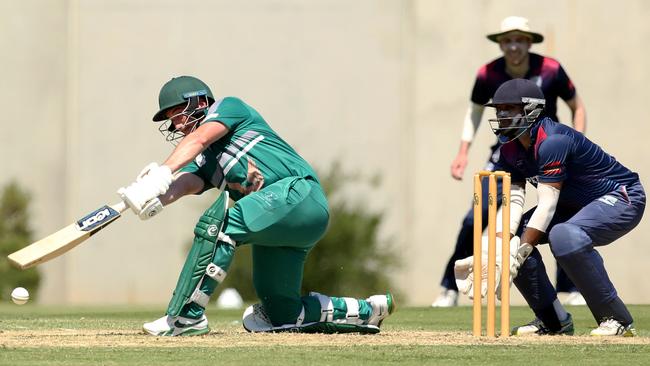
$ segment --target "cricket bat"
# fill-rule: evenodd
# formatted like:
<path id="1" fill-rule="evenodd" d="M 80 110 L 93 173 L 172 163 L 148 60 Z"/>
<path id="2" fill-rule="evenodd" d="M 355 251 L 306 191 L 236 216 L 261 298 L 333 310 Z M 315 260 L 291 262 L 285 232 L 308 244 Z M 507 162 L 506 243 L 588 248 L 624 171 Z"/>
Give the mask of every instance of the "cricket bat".
<path id="1" fill-rule="evenodd" d="M 105 205 L 94 211 L 86 215 L 74 223 L 38 241 L 9 255 L 8 258 L 11 263 L 17 267 L 24 270 L 45 262 L 57 257 L 67 252 L 118 219 L 128 206 L 124 202 L 120 202 L 110 206 Z"/>

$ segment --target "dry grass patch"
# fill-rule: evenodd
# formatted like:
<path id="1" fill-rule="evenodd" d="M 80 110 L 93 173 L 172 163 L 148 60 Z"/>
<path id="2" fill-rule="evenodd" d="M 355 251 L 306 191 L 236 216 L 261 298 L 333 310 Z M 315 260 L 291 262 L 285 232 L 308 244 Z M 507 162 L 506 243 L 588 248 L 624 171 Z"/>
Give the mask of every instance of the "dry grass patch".
<path id="1" fill-rule="evenodd" d="M 213 330 L 209 335 L 193 337 L 153 337 L 136 330 L 97 329 L 97 330 L 52 329 L 50 330 L 7 330 L 0 332 L 0 347 L 14 348 L 61 347 L 201 347 L 230 348 L 254 346 L 259 347 L 277 346 L 328 347 L 387 346 L 426 346 L 445 345 L 449 346 L 476 345 L 512 345 L 535 344 L 574 345 L 584 344 L 603 345 L 615 344 L 638 345 L 650 345 L 650 338 L 645 337 L 623 338 L 600 338 L 585 336 L 576 336 L 512 337 L 504 339 L 494 339 L 485 337 L 475 338 L 468 333 L 428 331 L 385 331 L 376 335 L 340 334 L 335 335 L 284 333 L 268 334 L 253 334 L 240 330 Z"/>

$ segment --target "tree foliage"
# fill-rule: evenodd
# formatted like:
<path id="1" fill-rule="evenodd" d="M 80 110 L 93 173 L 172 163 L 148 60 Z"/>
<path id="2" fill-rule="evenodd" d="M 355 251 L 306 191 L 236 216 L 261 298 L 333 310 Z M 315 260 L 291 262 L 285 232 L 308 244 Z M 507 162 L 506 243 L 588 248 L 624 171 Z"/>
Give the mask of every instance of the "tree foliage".
<path id="1" fill-rule="evenodd" d="M 344 173 L 340 165 L 334 163 L 326 174 L 319 174 L 329 201 L 330 209 L 330 223 L 327 233 L 309 254 L 305 266 L 302 292 L 316 291 L 333 296 L 350 296 L 363 298 L 376 293 L 382 293 L 393 287 L 391 275 L 399 267 L 400 261 L 396 251 L 380 240 L 378 234 L 383 218 L 381 213 L 372 212 L 361 203 L 347 199 L 340 193 L 349 184 L 366 184 L 370 186 L 377 185 L 379 181 Z M 238 248 L 227 278 L 217 291 L 230 287 L 235 288 L 246 301 L 256 301 L 256 297 L 252 284 L 252 270 L 250 246 L 244 245 Z"/>
<path id="2" fill-rule="evenodd" d="M 11 292 L 15 287 L 23 287 L 29 290 L 32 295 L 32 300 L 37 293 L 38 286 L 40 282 L 40 276 L 35 268 L 23 271 L 12 267 L 6 257 L 9 254 L 24 247 L 32 242 L 32 232 L 29 226 L 29 216 L 28 209 L 30 198 L 29 194 L 20 188 L 16 182 L 10 182 L 4 187 L 0 196 L 0 300 L 9 300 Z"/>

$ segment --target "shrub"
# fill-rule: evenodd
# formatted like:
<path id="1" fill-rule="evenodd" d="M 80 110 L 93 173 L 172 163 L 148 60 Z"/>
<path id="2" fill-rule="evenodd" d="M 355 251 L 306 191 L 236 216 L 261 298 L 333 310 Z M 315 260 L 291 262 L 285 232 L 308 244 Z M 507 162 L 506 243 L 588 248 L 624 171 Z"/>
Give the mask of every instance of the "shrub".
<path id="1" fill-rule="evenodd" d="M 30 298 L 35 299 L 40 281 L 40 276 L 35 268 L 23 271 L 12 267 L 6 257 L 9 254 L 24 247 L 32 242 L 32 232 L 29 226 L 29 220 L 28 207 L 30 199 L 29 195 L 19 187 L 17 183 L 11 182 L 4 187 L 0 196 L 0 258 L 0 300 L 8 300 L 13 289 L 18 286 L 27 288 L 31 294 Z"/>

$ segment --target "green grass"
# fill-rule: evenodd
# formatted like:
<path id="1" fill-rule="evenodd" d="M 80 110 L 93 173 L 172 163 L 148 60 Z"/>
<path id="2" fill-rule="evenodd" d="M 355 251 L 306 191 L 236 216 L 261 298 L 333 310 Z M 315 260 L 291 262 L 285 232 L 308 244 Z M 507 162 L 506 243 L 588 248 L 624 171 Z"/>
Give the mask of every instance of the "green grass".
<path id="1" fill-rule="evenodd" d="M 569 309 L 575 319 L 578 338 L 562 337 L 563 342 L 553 342 L 558 338 L 546 337 L 542 343 L 536 337 L 525 340 L 476 340 L 469 336 L 471 325 L 471 307 L 463 307 L 448 309 L 414 308 L 402 308 L 387 320 L 379 336 L 344 336 L 338 335 L 320 336 L 323 342 L 300 344 L 305 340 L 313 340 L 312 335 L 251 335 L 241 332 L 241 311 L 210 310 L 209 317 L 213 334 L 196 342 L 189 338 L 181 340 L 161 339 L 133 333 L 141 328 L 142 323 L 160 317 L 163 308 L 123 307 L 98 308 L 94 307 L 51 307 L 0 305 L 0 365 L 87 365 L 91 364 L 112 365 L 202 365 L 219 364 L 266 365 L 271 364 L 294 365 L 366 365 L 479 364 L 520 365 L 524 363 L 540 365 L 642 365 L 650 363 L 650 306 L 630 306 L 640 338 L 631 344 L 590 339 L 585 336 L 595 324 L 586 307 L 574 307 Z M 29 346 L 34 337 L 48 337 L 66 332 L 72 333 L 65 339 L 79 342 L 79 344 Z M 530 310 L 523 307 L 512 307 L 512 324 L 525 323 L 533 317 Z M 420 343 L 417 337 L 427 332 L 440 332 L 442 341 L 432 345 Z M 15 333 L 24 336 L 25 344 L 9 343 L 10 335 L 15 340 Z M 344 344 L 328 345 L 327 340 L 338 340 L 345 340 Z M 403 334 L 405 338 L 397 344 L 389 341 Z M 118 341 L 123 336 L 127 338 L 127 346 Z M 445 333 L 456 340 L 444 341 Z M 104 341 L 101 345 L 94 344 L 97 340 Z M 110 344 L 113 339 L 119 344 Z"/>

